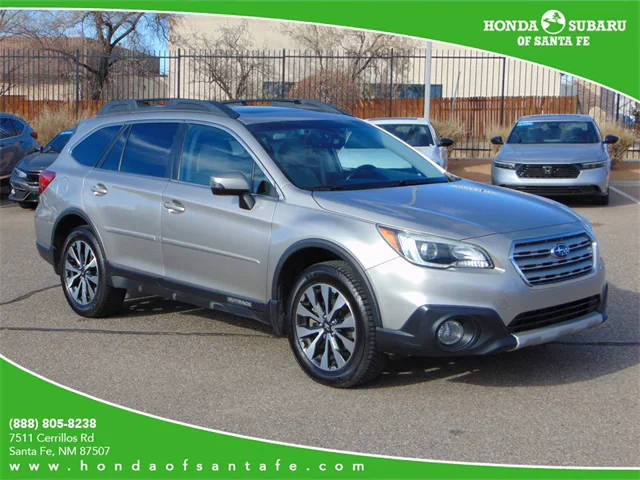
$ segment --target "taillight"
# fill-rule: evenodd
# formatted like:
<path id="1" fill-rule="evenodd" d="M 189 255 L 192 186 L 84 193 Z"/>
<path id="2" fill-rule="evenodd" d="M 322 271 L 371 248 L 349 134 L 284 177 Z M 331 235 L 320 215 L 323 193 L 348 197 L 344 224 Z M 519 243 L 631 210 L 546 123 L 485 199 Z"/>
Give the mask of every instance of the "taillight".
<path id="1" fill-rule="evenodd" d="M 39 138 L 38 137 L 38 133 L 34 131 L 29 135 L 35 139 Z"/>
<path id="2" fill-rule="evenodd" d="M 42 194 L 44 191 L 55 178 L 56 174 L 54 171 L 46 170 L 41 172 L 39 178 L 39 194 Z"/>

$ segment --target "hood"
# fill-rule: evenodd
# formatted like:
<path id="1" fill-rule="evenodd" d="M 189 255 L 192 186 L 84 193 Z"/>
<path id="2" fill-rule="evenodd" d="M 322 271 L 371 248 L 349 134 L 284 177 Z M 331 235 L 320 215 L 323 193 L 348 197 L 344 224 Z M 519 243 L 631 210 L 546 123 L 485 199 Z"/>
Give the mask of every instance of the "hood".
<path id="1" fill-rule="evenodd" d="M 600 143 L 594 144 L 514 144 L 506 143 L 501 149 L 495 160 L 520 163 L 538 164 L 563 163 L 563 164 L 574 163 L 592 162 L 602 160 L 605 155 L 604 145 Z"/>
<path id="2" fill-rule="evenodd" d="M 27 172 L 39 172 L 45 169 L 51 165 L 55 160 L 59 154 L 55 152 L 44 153 L 40 152 L 36 152 L 29 155 L 24 158 L 17 166 L 20 170 Z"/>
<path id="3" fill-rule="evenodd" d="M 569 208 L 550 200 L 501 188 L 464 180 L 454 182 L 402 187 L 328 192 L 318 191 L 313 193 L 314 198 L 321 208 L 331 211 L 394 227 L 458 240 L 488 235 L 576 222 L 580 220 Z"/>

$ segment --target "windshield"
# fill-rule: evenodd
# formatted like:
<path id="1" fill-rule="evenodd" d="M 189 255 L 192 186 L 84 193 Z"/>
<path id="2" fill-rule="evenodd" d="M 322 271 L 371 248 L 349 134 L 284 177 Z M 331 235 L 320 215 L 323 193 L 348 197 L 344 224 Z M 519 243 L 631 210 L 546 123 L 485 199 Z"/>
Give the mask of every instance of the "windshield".
<path id="1" fill-rule="evenodd" d="M 599 143 L 600 138 L 596 128 L 593 122 L 585 121 L 542 121 L 540 122 L 518 122 L 512 131 L 506 143 L 534 144 L 543 144 L 554 143 L 567 144 L 590 143 Z"/>
<path id="2" fill-rule="evenodd" d="M 290 181 L 300 188 L 312 190 L 331 190 L 377 188 L 419 184 L 448 182 L 449 178 L 439 169 L 415 151 L 388 134 L 364 122 L 350 119 L 291 121 L 248 125 L 249 129 L 263 146 Z"/>
<path id="3" fill-rule="evenodd" d="M 421 124 L 379 124 L 379 126 L 402 140 L 412 146 L 417 147 L 433 146 L 434 142 L 431 133 L 427 125 Z"/>
<path id="4" fill-rule="evenodd" d="M 44 147 L 43 152 L 53 152 L 60 153 L 71 137 L 73 131 L 63 131 L 55 137 Z"/>

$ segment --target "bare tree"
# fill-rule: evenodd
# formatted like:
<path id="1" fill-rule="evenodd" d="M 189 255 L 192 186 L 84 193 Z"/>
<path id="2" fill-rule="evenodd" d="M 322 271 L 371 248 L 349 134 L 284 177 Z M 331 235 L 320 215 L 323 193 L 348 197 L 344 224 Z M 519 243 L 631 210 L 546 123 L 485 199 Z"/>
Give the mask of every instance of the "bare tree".
<path id="1" fill-rule="evenodd" d="M 14 73 L 19 69 L 20 62 L 11 55 L 3 55 L 0 64 L 0 70 L 2 73 L 2 78 L 0 81 L 0 96 L 8 94 L 15 85 L 15 77 Z M 0 10 L 0 48 L 5 39 L 15 34 L 17 26 L 21 25 L 25 16 L 24 11 L 14 10 Z"/>
<path id="2" fill-rule="evenodd" d="M 149 34 L 167 38 L 167 16 L 163 14 L 155 14 L 134 12 L 90 11 L 48 11 L 46 12 L 31 12 L 13 25 L 13 34 L 30 38 L 35 41 L 40 49 L 58 53 L 83 69 L 89 80 L 89 95 L 91 99 L 101 99 L 111 73 L 119 62 L 124 61 L 126 57 L 120 54 L 124 47 L 139 48 L 145 45 L 143 30 Z M 83 50 L 91 50 L 91 54 L 78 58 L 76 51 L 80 44 L 67 41 L 79 37 L 85 40 Z"/>
<path id="3" fill-rule="evenodd" d="M 193 69 L 200 73 L 200 78 L 209 83 L 218 86 L 226 99 L 237 99 L 249 96 L 258 89 L 258 84 L 263 78 L 268 77 L 272 69 L 267 56 L 262 52 L 249 50 L 254 45 L 254 40 L 249 30 L 248 23 L 244 22 L 223 26 L 217 29 L 215 35 L 199 30 L 184 31 L 180 35 L 181 28 L 174 29 L 172 41 L 173 45 L 186 45 L 198 54 L 185 60 L 194 62 Z M 171 21 L 180 22 L 181 20 L 177 18 Z"/>
<path id="4" fill-rule="evenodd" d="M 332 27 L 309 24 L 287 24 L 282 27 L 282 32 L 301 45 L 305 49 L 320 57 L 332 54 L 342 54 L 347 61 L 347 72 L 355 81 L 368 69 L 381 69 L 381 60 L 389 56 L 392 50 L 401 53 L 418 46 L 417 42 L 401 36 L 361 30 Z M 401 55 L 394 69 L 398 72 L 402 71 L 407 63 Z M 320 69 L 328 68 L 325 58 L 320 58 Z"/>

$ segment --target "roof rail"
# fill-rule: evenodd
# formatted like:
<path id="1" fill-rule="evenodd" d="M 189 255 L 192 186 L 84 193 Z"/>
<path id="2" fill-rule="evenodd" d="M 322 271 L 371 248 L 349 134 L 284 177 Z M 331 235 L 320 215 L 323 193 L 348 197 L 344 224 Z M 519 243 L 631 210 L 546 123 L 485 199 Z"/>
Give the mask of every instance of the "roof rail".
<path id="1" fill-rule="evenodd" d="M 352 116 L 351 114 L 335 106 L 328 103 L 315 100 L 307 99 L 283 98 L 255 98 L 251 99 L 242 99 L 232 100 L 221 102 L 226 105 L 245 106 L 256 103 L 271 103 L 272 106 L 283 106 L 304 109 L 328 113 L 334 113 Z"/>
<path id="2" fill-rule="evenodd" d="M 152 109 L 173 110 L 185 111 L 183 110 L 206 112 L 212 113 L 218 115 L 223 115 L 232 118 L 237 118 L 239 114 L 224 104 L 217 101 L 174 98 L 149 98 L 147 99 L 136 99 L 112 101 L 105 103 L 97 115 L 99 116 L 114 114 L 141 112 L 148 111 Z M 154 104 L 151 102 L 167 102 L 164 104 Z"/>

